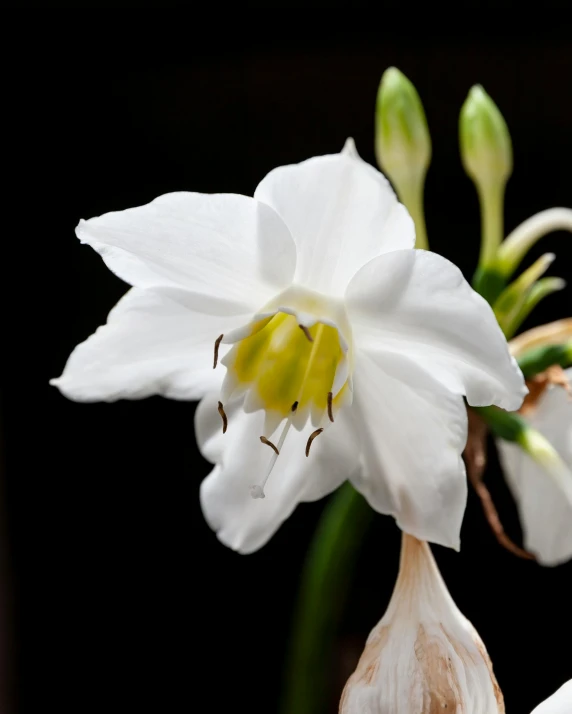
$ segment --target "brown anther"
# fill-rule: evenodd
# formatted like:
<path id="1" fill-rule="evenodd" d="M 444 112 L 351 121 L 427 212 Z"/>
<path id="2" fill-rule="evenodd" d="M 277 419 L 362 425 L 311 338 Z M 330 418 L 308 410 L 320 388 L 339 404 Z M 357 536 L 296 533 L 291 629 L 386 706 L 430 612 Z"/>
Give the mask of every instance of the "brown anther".
<path id="1" fill-rule="evenodd" d="M 299 327 L 303 332 L 306 337 L 310 342 L 314 341 L 312 336 L 309 330 L 306 326 L 299 324 Z"/>
<path id="2" fill-rule="evenodd" d="M 328 392 L 327 401 L 327 406 L 328 416 L 331 422 L 334 422 L 333 410 L 332 405 L 333 394 L 332 392 Z"/>
<path id="3" fill-rule="evenodd" d="M 323 428 L 318 428 L 312 433 L 308 439 L 306 447 L 305 452 L 306 457 L 308 457 L 310 452 L 310 448 L 313 441 L 317 436 L 321 434 L 324 430 Z"/>
<path id="4" fill-rule="evenodd" d="M 299 402 L 297 401 L 295 401 L 292 406 L 291 409 L 292 412 L 296 412 L 296 411 L 298 407 Z"/>
<path id="5" fill-rule="evenodd" d="M 228 419 L 226 414 L 224 410 L 222 402 L 218 401 L 218 411 L 222 419 L 223 423 L 223 434 L 226 433 L 227 428 L 228 424 Z"/>
<path id="6" fill-rule="evenodd" d="M 280 453 L 277 447 L 269 440 L 264 436 L 260 436 L 260 441 L 264 444 L 272 448 L 277 455 Z"/>
<path id="7" fill-rule="evenodd" d="M 218 357 L 219 347 L 222 340 L 224 336 L 222 333 L 216 340 L 215 342 L 214 349 L 214 356 L 213 369 L 215 369 L 217 365 L 218 361 Z"/>

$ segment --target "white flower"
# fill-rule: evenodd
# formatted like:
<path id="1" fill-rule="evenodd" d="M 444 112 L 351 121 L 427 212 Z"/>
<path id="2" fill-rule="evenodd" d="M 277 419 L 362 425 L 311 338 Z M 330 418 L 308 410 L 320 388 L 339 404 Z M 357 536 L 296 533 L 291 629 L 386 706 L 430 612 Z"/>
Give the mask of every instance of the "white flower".
<path id="1" fill-rule="evenodd" d="M 547 699 L 542 702 L 535 708 L 531 714 L 570 714 L 572 711 L 572 679 L 563 685 L 552 695 Z"/>
<path id="2" fill-rule="evenodd" d="M 546 438 L 548 443 L 525 443 L 528 453 L 516 444 L 498 439 L 497 445 L 506 478 L 518 507 L 523 530 L 525 548 L 535 554 L 540 563 L 547 565 L 557 565 L 572 558 L 572 399 L 565 389 L 556 385 L 549 385 L 540 398 L 533 412 L 526 417 L 534 429 Z M 566 371 L 567 378 L 572 380 L 572 368 Z"/>
<path id="3" fill-rule="evenodd" d="M 446 587 L 428 545 L 404 533 L 403 538 L 399 575 L 386 613 L 370 634 L 356 670 L 347 683 L 340 702 L 340 714 L 420 714 L 446 711 L 455 714 L 500 714 L 505 711 L 502 694 L 497 684 L 487 652 L 476 630 L 457 608 Z"/>
<path id="4" fill-rule="evenodd" d="M 260 183 L 253 198 L 227 194 L 172 193 L 147 205 L 79 222 L 77 236 L 98 251 L 110 269 L 134 286 L 111 312 L 107 324 L 74 350 L 61 377 L 53 381 L 68 398 L 84 401 L 139 398 L 154 394 L 180 399 L 204 399 L 197 409 L 196 432 L 204 456 L 217 465 L 200 488 L 204 515 L 225 544 L 246 553 L 265 543 L 299 502 L 321 498 L 349 477 L 377 511 L 395 516 L 400 527 L 421 538 L 457 548 L 467 491 L 461 454 L 466 440 L 466 416 L 463 394 L 472 405 L 496 404 L 512 411 L 520 406 L 526 387 L 488 304 L 468 286 L 457 267 L 436 254 L 414 250 L 414 224 L 383 176 L 360 159 L 350 143 L 344 152 L 274 169 Z"/>

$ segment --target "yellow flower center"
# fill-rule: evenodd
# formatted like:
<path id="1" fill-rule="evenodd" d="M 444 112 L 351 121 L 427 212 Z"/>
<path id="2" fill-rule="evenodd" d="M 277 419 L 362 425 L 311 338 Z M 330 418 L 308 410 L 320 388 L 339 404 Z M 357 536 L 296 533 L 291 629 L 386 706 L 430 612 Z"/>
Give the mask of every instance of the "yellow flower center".
<path id="1" fill-rule="evenodd" d="M 337 367 L 346 357 L 341 348 L 337 329 L 319 322 L 309 328 L 300 327 L 294 316 L 280 312 L 253 325 L 253 333 L 233 346 L 223 361 L 240 387 L 253 390 L 262 408 L 286 418 L 294 411 L 305 417 L 311 412 L 313 422 L 317 423 L 328 408 L 330 402 L 330 412 L 340 402 L 340 389 L 336 395 L 332 394 Z"/>
<path id="2" fill-rule="evenodd" d="M 223 403 L 232 397 L 244 396 L 243 408 L 246 412 L 265 410 L 265 434 L 260 435 L 260 441 L 273 450 L 266 475 L 259 484 L 252 486 L 251 493 L 254 498 L 264 498 L 264 486 L 273 468 L 291 426 L 302 431 L 309 418 L 314 428 L 307 441 L 305 453 L 309 455 L 312 442 L 334 418 L 338 410 L 352 399 L 351 376 L 351 350 L 350 329 L 343 305 L 325 297 L 295 288 L 278 295 L 253 322 L 226 335 L 220 335 L 215 344 L 214 367 L 218 361 L 218 350 L 222 341 L 233 345 L 221 361 L 227 369 L 221 392 L 219 407 L 225 433 L 228 423 Z M 269 439 L 284 419 L 285 423 L 275 443 Z"/>

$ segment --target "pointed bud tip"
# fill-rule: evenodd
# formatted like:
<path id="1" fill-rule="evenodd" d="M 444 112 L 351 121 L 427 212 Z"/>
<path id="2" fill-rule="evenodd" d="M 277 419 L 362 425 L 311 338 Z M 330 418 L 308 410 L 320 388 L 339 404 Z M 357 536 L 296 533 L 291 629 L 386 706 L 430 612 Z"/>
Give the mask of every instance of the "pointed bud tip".
<path id="1" fill-rule="evenodd" d="M 474 84 L 469 91 L 466 102 L 468 101 L 473 102 L 486 101 L 488 100 L 492 101 L 487 93 L 481 84 Z"/>
<path id="2" fill-rule="evenodd" d="M 408 79 L 398 68 L 391 66 L 385 70 L 382 76 L 380 85 L 387 89 L 398 86 L 403 83 L 407 83 L 407 84 L 412 86 L 410 81 Z"/>

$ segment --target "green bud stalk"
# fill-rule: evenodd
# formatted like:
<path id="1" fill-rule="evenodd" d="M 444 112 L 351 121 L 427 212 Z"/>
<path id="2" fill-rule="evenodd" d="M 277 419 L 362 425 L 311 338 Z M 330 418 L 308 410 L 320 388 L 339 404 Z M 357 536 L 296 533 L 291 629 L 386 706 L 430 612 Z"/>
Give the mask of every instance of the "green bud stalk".
<path id="1" fill-rule="evenodd" d="M 459 124 L 460 152 L 465 171 L 475 184 L 479 197 L 482 221 L 482 235 L 479 267 L 482 271 L 492 266 L 499 246 L 504 236 L 503 216 L 504 210 L 504 194 L 507 181 L 512 171 L 513 160 L 510 135 L 505 121 L 496 105 L 480 85 L 472 87 L 461 110 Z"/>

